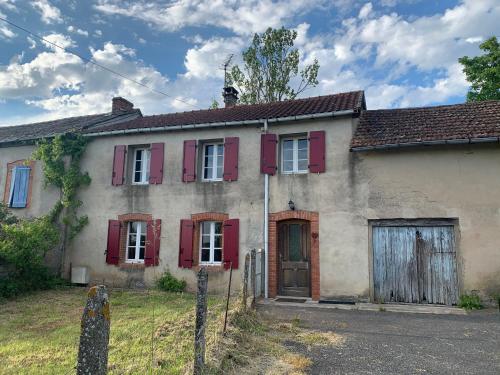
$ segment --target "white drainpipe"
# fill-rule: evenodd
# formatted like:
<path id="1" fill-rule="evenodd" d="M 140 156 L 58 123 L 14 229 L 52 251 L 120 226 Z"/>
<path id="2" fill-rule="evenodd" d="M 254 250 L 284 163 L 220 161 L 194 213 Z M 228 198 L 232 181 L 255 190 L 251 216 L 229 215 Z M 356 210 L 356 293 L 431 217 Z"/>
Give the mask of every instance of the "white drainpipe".
<path id="1" fill-rule="evenodd" d="M 269 267 L 268 265 L 269 259 L 268 253 L 269 249 L 269 242 L 268 238 L 269 234 L 269 224 L 268 220 L 269 216 L 269 175 L 266 173 L 264 176 L 264 195 L 265 193 L 264 202 L 264 244 L 265 266 L 265 293 L 264 297 L 268 299 L 268 287 L 269 277 L 268 273 Z M 267 118 L 264 122 L 264 132 L 267 133 L 268 127 L 268 123 Z"/>

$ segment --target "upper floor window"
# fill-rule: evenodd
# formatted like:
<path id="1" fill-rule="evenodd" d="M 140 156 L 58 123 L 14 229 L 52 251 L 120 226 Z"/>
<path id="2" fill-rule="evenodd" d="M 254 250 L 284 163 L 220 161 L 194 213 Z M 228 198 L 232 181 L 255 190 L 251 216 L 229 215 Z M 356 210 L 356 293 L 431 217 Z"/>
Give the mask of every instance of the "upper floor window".
<path id="1" fill-rule="evenodd" d="M 303 137 L 283 138 L 281 144 L 281 169 L 283 174 L 302 173 L 308 173 L 308 138 L 304 136 Z"/>
<path id="2" fill-rule="evenodd" d="M 203 181 L 221 181 L 223 178 L 224 154 L 224 143 L 212 143 L 208 144 L 203 144 Z"/>
<path id="3" fill-rule="evenodd" d="M 145 254 L 146 242 L 146 222 L 135 221 L 128 223 L 127 246 L 126 257 L 126 261 L 130 263 L 143 263 Z"/>
<path id="4" fill-rule="evenodd" d="M 139 148 L 134 150 L 134 156 L 133 179 L 134 184 L 149 184 L 150 164 L 150 150 L 146 148 Z"/>
<path id="5" fill-rule="evenodd" d="M 206 221 L 201 223 L 200 244 L 200 264 L 221 264 L 222 260 L 222 222 L 212 221 Z"/>

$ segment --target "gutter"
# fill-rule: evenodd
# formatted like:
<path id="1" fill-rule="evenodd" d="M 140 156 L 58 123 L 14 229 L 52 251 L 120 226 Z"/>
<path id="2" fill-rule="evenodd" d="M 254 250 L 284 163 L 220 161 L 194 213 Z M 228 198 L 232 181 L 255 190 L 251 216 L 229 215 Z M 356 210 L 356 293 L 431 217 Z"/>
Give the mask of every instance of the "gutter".
<path id="1" fill-rule="evenodd" d="M 345 110 L 343 111 L 326 112 L 304 115 L 272 118 L 265 120 L 265 119 L 221 122 L 194 124 L 178 125 L 143 128 L 116 130 L 83 134 L 86 137 L 95 137 L 113 135 L 123 135 L 140 133 L 163 132 L 167 131 L 188 130 L 222 127 L 261 125 L 266 121 L 269 123 L 277 123 L 315 119 L 336 117 L 348 115 L 352 115 L 356 112 L 353 110 Z"/>
<path id="2" fill-rule="evenodd" d="M 481 137 L 479 138 L 466 138 L 462 139 L 442 140 L 431 141 L 413 142 L 379 145 L 369 146 L 351 147 L 350 150 L 352 152 L 375 151 L 380 150 L 387 150 L 403 148 L 411 147 L 424 146 L 447 145 L 468 144 L 491 143 L 500 143 L 500 137 Z"/>

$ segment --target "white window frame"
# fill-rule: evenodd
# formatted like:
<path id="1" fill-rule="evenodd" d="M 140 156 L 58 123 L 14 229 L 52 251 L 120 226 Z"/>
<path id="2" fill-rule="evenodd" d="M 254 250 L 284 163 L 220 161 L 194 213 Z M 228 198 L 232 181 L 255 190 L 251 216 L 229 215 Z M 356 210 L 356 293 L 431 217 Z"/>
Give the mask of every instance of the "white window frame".
<path id="1" fill-rule="evenodd" d="M 149 184 L 150 167 L 151 153 L 150 148 L 134 148 L 133 167 L 132 184 L 140 185 L 144 185 Z M 137 170 L 136 168 L 137 154 L 138 151 L 142 151 L 141 167 L 140 171 L 141 175 L 141 181 L 135 181 L 135 178 Z"/>
<path id="2" fill-rule="evenodd" d="M 140 250 L 142 246 L 140 246 L 140 237 L 142 232 L 143 226 L 145 230 L 145 237 L 147 236 L 147 230 L 146 226 L 148 223 L 140 221 L 136 221 L 137 225 L 136 239 L 135 250 L 135 258 L 133 259 L 129 258 L 128 249 L 129 251 L 130 229 L 133 222 L 127 222 L 127 234 L 126 253 L 125 255 L 126 259 L 126 263 L 144 263 L 144 259 L 140 259 Z M 144 250 L 144 258 L 146 251 L 146 244 L 147 238 L 145 238 Z"/>
<path id="3" fill-rule="evenodd" d="M 202 181 L 222 181 L 224 172 L 224 142 L 211 142 L 203 145 L 202 164 L 202 171 L 201 175 L 202 177 Z M 207 167 L 206 162 L 206 151 L 209 146 L 214 146 L 214 155 L 211 166 L 212 170 L 212 176 L 205 178 L 205 168 Z M 222 166 L 221 164 L 222 169 L 222 173 L 221 177 L 217 177 L 217 167 L 218 167 L 217 163 L 219 154 L 217 153 L 221 144 L 222 146 Z"/>
<path id="4" fill-rule="evenodd" d="M 220 265 L 223 263 L 222 230 L 223 226 L 223 222 L 217 221 L 206 221 L 200 222 L 200 226 L 199 257 L 199 265 Z M 210 247 L 209 249 L 210 253 L 210 257 L 209 261 L 202 261 L 203 239 L 203 223 L 210 223 Z M 221 261 L 214 261 L 215 249 L 215 236 L 221 236 L 221 247 L 216 249 L 221 249 Z M 215 232 L 215 224 L 220 222 L 221 228 L 221 233 L 216 235 Z"/>
<path id="5" fill-rule="evenodd" d="M 302 136 L 288 137 L 281 139 L 281 174 L 304 174 L 309 172 L 309 167 L 308 169 L 309 161 L 309 146 L 310 148 L 308 136 Z M 292 170 L 285 171 L 284 164 L 284 143 L 287 141 L 293 141 L 293 166 Z M 306 169 L 299 170 L 298 163 L 299 159 L 298 158 L 298 148 L 299 140 L 306 140 L 307 144 L 307 165 Z"/>

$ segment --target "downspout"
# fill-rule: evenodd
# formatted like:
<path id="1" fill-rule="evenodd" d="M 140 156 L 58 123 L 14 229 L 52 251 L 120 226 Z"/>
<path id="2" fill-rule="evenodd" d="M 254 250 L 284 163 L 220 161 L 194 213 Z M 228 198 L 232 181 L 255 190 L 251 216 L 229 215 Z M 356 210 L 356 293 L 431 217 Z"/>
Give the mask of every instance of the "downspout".
<path id="1" fill-rule="evenodd" d="M 264 176 L 264 196 L 265 194 L 264 201 L 264 244 L 265 266 L 264 264 L 265 272 L 265 288 L 264 296 L 267 300 L 268 297 L 269 271 L 268 261 L 269 263 L 269 257 L 268 253 L 269 249 L 269 242 L 268 238 L 269 232 L 269 221 L 268 223 L 269 215 L 269 174 L 265 173 Z M 268 123 L 267 118 L 264 122 L 264 133 L 267 133 L 268 127 Z"/>

